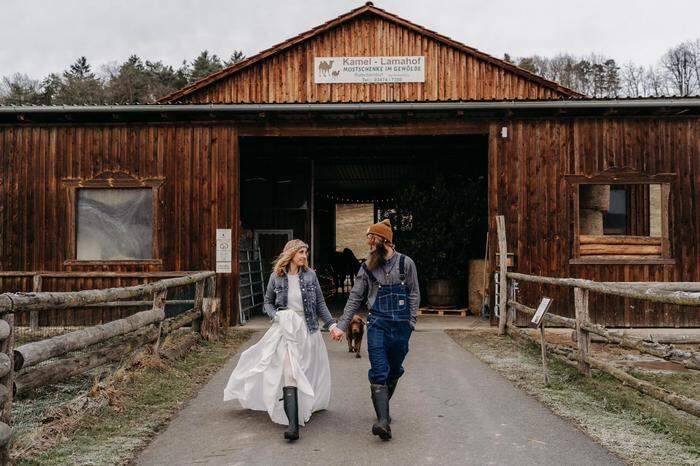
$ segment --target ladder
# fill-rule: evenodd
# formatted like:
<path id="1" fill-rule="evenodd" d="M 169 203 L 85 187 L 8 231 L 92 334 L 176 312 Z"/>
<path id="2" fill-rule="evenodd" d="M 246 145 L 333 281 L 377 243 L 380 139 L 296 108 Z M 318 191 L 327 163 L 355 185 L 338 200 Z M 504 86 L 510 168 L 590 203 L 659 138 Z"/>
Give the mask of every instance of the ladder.
<path id="1" fill-rule="evenodd" d="M 239 252 L 239 282 L 238 299 L 240 319 L 241 325 L 245 325 L 252 315 L 253 310 L 263 305 L 264 293 L 265 292 L 261 253 L 259 248 L 255 249 L 241 249 Z"/>

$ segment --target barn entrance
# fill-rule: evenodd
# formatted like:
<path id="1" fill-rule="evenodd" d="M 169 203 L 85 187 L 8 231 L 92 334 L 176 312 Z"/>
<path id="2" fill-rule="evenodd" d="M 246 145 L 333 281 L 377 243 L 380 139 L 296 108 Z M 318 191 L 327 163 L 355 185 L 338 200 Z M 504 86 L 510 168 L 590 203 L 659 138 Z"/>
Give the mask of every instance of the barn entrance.
<path id="1" fill-rule="evenodd" d="M 450 135 L 446 136 L 331 137 L 240 137 L 240 206 L 243 243 L 260 247 L 266 269 L 279 251 L 282 241 L 271 249 L 272 239 L 264 243 L 259 239 L 275 233 L 278 240 L 288 233 L 312 244 L 312 266 L 323 276 L 331 281 L 333 256 L 347 248 L 360 259 L 367 253 L 362 248 L 364 236 L 352 239 L 338 229 L 348 215 L 357 215 L 359 210 L 367 223 L 388 217 L 394 226 L 397 249 L 412 256 L 417 263 L 422 289 L 432 278 L 455 278 L 457 307 L 469 307 L 469 269 L 484 259 L 487 225 L 488 140 L 486 135 Z M 472 273 L 471 282 L 483 286 L 483 276 Z M 473 300 L 474 311 L 481 311 L 481 304 Z M 422 297 L 427 298 L 426 290 L 422 290 Z"/>

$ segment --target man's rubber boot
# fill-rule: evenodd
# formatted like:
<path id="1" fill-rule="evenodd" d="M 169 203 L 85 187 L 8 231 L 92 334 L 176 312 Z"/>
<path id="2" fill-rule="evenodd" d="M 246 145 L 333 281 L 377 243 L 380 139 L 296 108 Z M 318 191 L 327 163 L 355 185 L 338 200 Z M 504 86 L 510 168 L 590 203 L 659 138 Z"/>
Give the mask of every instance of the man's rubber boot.
<path id="1" fill-rule="evenodd" d="M 388 387 L 385 385 L 381 385 L 371 384 L 371 395 L 377 417 L 377 422 L 372 425 L 372 433 L 378 436 L 383 440 L 388 440 L 392 438 L 389 422 L 389 406 Z"/>
<path id="2" fill-rule="evenodd" d="M 387 381 L 388 393 L 388 397 L 390 401 L 395 391 L 396 387 L 398 383 L 398 379 L 391 379 Z"/>
<path id="3" fill-rule="evenodd" d="M 288 429 L 284 433 L 284 438 L 290 441 L 296 441 L 299 437 L 298 408 L 297 387 L 283 387 L 283 393 L 284 409 L 289 421 Z"/>

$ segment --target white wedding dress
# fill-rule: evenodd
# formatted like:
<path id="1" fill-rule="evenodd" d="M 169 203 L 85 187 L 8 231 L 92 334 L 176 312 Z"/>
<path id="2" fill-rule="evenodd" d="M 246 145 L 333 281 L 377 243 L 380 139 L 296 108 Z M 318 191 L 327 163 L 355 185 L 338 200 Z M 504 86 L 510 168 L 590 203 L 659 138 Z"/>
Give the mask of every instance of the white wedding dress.
<path id="1" fill-rule="evenodd" d="M 299 414 L 299 424 L 303 425 L 311 418 L 311 413 L 328 408 L 330 397 L 330 370 L 326 346 L 320 331 L 312 333 L 308 331 L 301 307 L 300 292 L 298 300 L 292 298 L 294 288 L 299 286 L 297 280 L 289 280 L 290 289 L 288 303 L 291 309 L 278 311 L 276 320 L 257 343 L 242 353 L 224 391 L 224 401 L 237 400 L 244 408 L 267 411 L 272 421 L 279 424 L 287 425 L 288 421 L 282 401 L 282 388 L 292 380 L 297 387 Z"/>

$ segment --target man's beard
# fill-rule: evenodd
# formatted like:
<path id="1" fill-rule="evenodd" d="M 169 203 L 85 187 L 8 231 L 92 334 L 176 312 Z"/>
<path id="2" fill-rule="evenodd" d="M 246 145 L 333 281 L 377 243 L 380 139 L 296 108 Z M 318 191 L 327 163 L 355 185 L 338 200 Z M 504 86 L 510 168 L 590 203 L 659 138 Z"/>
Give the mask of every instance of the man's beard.
<path id="1" fill-rule="evenodd" d="M 384 243 L 377 243 L 373 252 L 372 250 L 367 261 L 368 268 L 372 271 L 376 269 L 385 265 L 387 261 L 386 257 L 388 253 L 388 251 Z"/>

